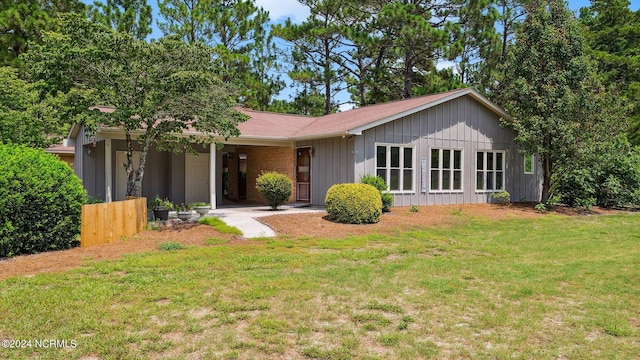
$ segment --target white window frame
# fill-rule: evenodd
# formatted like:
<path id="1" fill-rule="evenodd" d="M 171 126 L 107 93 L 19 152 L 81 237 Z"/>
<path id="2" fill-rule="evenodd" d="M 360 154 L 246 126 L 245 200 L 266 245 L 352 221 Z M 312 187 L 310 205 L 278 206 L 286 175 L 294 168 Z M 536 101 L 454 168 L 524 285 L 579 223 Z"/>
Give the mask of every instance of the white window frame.
<path id="1" fill-rule="evenodd" d="M 428 183 L 428 193 L 464 193 L 464 152 L 463 148 L 434 147 L 430 147 L 428 155 L 429 162 L 428 165 L 428 172 L 429 176 Z M 443 150 L 451 150 L 450 163 L 450 169 L 443 169 Z M 431 189 L 431 174 L 432 170 L 438 170 L 438 190 Z M 432 168 L 431 157 L 432 150 L 439 150 L 439 158 L 438 162 L 439 166 L 437 169 Z M 444 171 L 450 171 L 449 183 L 449 189 L 443 189 L 442 182 L 442 175 Z M 453 189 L 454 175 L 455 171 L 461 171 L 460 182 L 460 189 Z M 460 151 L 460 169 L 454 169 L 455 157 L 455 151 Z"/>
<path id="2" fill-rule="evenodd" d="M 528 174 L 528 175 L 536 173 L 535 172 L 535 155 L 533 154 L 523 154 L 523 170 L 524 174 Z M 531 170 L 529 171 L 526 170 L 527 166 L 526 167 L 527 161 L 527 157 L 530 156 L 531 162 Z"/>
<path id="3" fill-rule="evenodd" d="M 475 151 L 474 162 L 475 163 L 474 170 L 474 186 L 476 193 L 497 192 L 504 190 L 506 187 L 507 178 L 506 175 L 506 151 L 504 150 L 480 149 Z M 487 153 L 493 153 L 493 172 L 493 179 L 494 189 L 487 189 L 486 173 L 490 170 L 487 169 Z M 496 182 L 496 176 L 497 172 L 496 167 L 496 158 L 498 158 L 494 155 L 498 153 L 502 154 L 502 188 L 495 188 Z M 483 174 L 483 189 L 477 189 L 477 175 L 480 170 Z M 481 170 L 478 169 L 478 153 L 483 153 L 483 169 Z"/>
<path id="4" fill-rule="evenodd" d="M 379 169 L 385 169 L 386 176 L 384 179 L 387 186 L 387 191 L 394 194 L 407 193 L 415 193 L 416 163 L 416 155 L 415 146 L 410 145 L 387 143 L 375 143 L 374 146 L 375 154 L 374 158 L 375 172 L 374 174 L 377 175 Z M 412 170 L 411 181 L 411 189 L 394 190 L 390 190 L 390 184 L 391 169 L 399 169 L 399 185 L 401 188 L 404 184 L 404 170 Z M 391 147 L 395 147 L 399 148 L 400 155 L 398 168 L 391 168 Z M 386 147 L 386 166 L 383 168 L 378 166 L 378 147 Z M 411 149 L 411 168 L 404 168 L 404 149 L 408 148 Z"/>

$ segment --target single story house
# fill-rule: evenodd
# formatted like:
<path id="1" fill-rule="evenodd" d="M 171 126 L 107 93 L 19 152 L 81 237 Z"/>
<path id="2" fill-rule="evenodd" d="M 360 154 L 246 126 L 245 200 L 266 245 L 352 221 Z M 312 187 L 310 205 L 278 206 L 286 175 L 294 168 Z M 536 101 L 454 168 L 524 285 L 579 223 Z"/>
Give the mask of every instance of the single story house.
<path id="1" fill-rule="evenodd" d="M 217 149 L 215 145 L 198 148 L 199 155 L 152 151 L 148 155 L 141 195 L 152 198 L 156 195 L 169 198 L 175 203 L 208 202 L 218 206 L 224 202 L 262 201 L 255 188 L 256 178 L 264 171 L 276 171 L 287 174 L 294 182 L 294 191 L 290 201 L 322 205 L 329 187 L 336 183 L 358 182 L 364 174 L 380 175 L 385 179 L 394 198 L 394 206 L 476 203 L 491 202 L 491 193 L 504 189 L 509 192 L 513 201 L 536 201 L 540 199 L 542 174 L 534 157 L 521 154 L 514 143 L 514 131 L 500 127 L 500 119 L 506 117 L 505 112 L 473 89 L 462 89 L 415 98 L 373 105 L 319 117 L 282 114 L 239 109 L 250 118 L 239 125 L 241 136 L 224 141 L 224 147 Z M 126 177 L 123 166 L 126 149 L 123 130 L 116 128 L 101 128 L 90 138 L 81 126 L 74 126 L 69 135 L 69 144 L 75 146 L 75 172 L 82 180 L 89 194 L 108 201 L 125 199 Z"/>
<path id="2" fill-rule="evenodd" d="M 44 150 L 45 152 L 56 155 L 63 161 L 64 161 L 72 168 L 74 168 L 75 146 L 69 146 L 69 139 L 63 139 L 61 143 L 50 147 Z"/>

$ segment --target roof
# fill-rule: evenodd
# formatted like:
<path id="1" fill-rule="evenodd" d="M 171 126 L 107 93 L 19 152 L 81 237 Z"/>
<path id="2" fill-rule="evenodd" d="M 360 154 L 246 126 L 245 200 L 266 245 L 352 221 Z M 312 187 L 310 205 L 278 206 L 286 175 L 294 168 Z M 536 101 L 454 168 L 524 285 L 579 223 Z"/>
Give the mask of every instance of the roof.
<path id="1" fill-rule="evenodd" d="M 329 137 L 354 134 L 359 135 L 363 131 L 418 112 L 464 96 L 469 95 L 502 118 L 508 116 L 505 112 L 473 89 L 467 88 L 402 100 L 366 106 L 342 112 L 316 117 L 260 112 L 244 109 L 239 110 L 251 118 L 239 126 L 243 137 L 267 137 L 284 138 L 294 140 Z"/>
<path id="2" fill-rule="evenodd" d="M 499 107 L 471 88 L 466 88 L 408 99 L 366 106 L 342 112 L 317 117 L 257 111 L 241 108 L 236 109 L 249 117 L 245 122 L 240 123 L 238 127 L 241 133 L 239 140 L 243 139 L 291 141 L 351 135 L 359 135 L 366 130 L 427 109 L 464 96 L 470 96 L 500 117 L 507 117 L 506 113 Z M 103 112 L 113 112 L 114 108 L 100 106 L 96 108 Z M 192 134 L 196 131 L 190 128 L 186 133 Z M 69 136 L 78 133 L 72 129 Z M 103 129 L 109 131 L 117 131 L 117 129 Z"/>

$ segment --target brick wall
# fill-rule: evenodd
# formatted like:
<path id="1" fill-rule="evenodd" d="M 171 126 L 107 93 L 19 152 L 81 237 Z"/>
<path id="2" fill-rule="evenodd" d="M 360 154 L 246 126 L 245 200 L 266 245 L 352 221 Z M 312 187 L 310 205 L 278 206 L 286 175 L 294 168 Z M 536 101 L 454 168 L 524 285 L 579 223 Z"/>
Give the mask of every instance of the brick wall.
<path id="1" fill-rule="evenodd" d="M 260 195 L 256 188 L 256 178 L 264 171 L 275 171 L 287 175 L 293 184 L 292 193 L 289 202 L 295 201 L 295 176 L 294 172 L 295 166 L 295 149 L 284 147 L 266 147 L 257 146 L 253 147 L 242 148 L 242 152 L 247 154 L 247 201 L 254 201 L 262 203 L 267 203 Z"/>
<path id="2" fill-rule="evenodd" d="M 256 188 L 256 178 L 264 171 L 275 171 L 287 175 L 293 183 L 292 192 L 289 202 L 295 202 L 295 149 L 284 147 L 250 146 L 243 146 L 238 148 L 237 152 L 229 154 L 229 160 L 228 164 L 229 172 L 229 199 L 236 201 L 238 197 L 238 158 L 239 154 L 247 154 L 246 162 L 247 168 L 246 200 L 250 202 L 267 203 L 260 195 Z"/>

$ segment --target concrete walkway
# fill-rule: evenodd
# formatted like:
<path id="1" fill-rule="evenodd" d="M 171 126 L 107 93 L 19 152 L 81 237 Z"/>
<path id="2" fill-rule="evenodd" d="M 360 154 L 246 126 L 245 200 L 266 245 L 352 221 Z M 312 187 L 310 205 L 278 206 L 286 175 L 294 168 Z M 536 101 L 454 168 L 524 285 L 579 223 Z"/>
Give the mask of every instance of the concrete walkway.
<path id="1" fill-rule="evenodd" d="M 269 227 L 256 220 L 256 218 L 276 215 L 300 213 L 324 212 L 324 208 L 320 207 L 308 207 L 307 204 L 294 204 L 296 203 L 279 207 L 278 211 L 271 211 L 269 206 L 238 206 L 228 207 L 224 206 L 214 210 L 210 210 L 206 216 L 214 216 L 218 217 L 228 225 L 236 227 L 242 231 L 244 237 L 248 238 L 265 237 L 273 237 L 277 234 Z"/>

